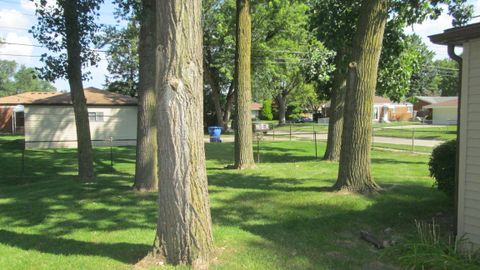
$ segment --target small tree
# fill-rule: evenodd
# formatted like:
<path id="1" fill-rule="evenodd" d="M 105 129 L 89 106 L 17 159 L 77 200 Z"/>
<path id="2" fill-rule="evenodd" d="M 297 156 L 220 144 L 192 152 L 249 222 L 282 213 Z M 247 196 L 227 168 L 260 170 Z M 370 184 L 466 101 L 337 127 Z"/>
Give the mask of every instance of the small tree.
<path id="1" fill-rule="evenodd" d="M 272 101 L 271 99 L 267 99 L 263 101 L 262 108 L 260 114 L 262 120 L 273 120 L 272 105 Z"/>
<path id="2" fill-rule="evenodd" d="M 96 64 L 99 59 L 95 51 L 89 48 L 91 44 L 96 44 L 98 40 L 96 34 L 100 27 L 93 21 L 98 15 L 100 4 L 104 1 L 98 0 L 57 0 L 56 5 L 50 6 L 47 1 L 35 2 L 38 19 L 37 25 L 31 28 L 31 32 L 38 42 L 57 55 L 43 54 L 41 59 L 46 65 L 39 69 L 43 78 L 51 81 L 64 77 L 68 78 L 75 118 L 78 147 L 78 158 L 79 178 L 86 181 L 94 179 L 93 156 L 87 106 L 83 88 L 83 80 L 87 78 L 88 74 L 82 73 L 82 67 L 91 64 Z"/>

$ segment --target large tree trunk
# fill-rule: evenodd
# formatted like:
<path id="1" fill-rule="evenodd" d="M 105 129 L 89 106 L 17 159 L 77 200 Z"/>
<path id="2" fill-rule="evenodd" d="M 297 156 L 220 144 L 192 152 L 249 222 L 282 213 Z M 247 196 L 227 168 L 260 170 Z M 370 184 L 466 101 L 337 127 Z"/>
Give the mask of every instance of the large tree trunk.
<path id="1" fill-rule="evenodd" d="M 78 149 L 78 175 L 81 181 L 89 181 L 94 179 L 93 158 L 92 147 L 87 105 L 83 89 L 81 63 L 81 51 L 79 23 L 78 18 L 78 1 L 62 1 L 64 13 L 66 33 L 67 49 L 68 58 L 67 61 L 68 65 L 67 70 L 68 77 L 75 118 Z"/>
<path id="2" fill-rule="evenodd" d="M 201 13 L 202 7 L 201 0 L 157 0 L 157 35 L 159 44 L 157 50 L 157 121 L 159 177 L 159 210 L 156 239 L 153 252 L 156 258 L 164 260 L 168 263 L 176 265 L 192 265 L 197 268 L 207 265 L 209 256 L 213 249 L 213 239 L 212 235 L 203 137 L 203 71 Z"/>
<path id="3" fill-rule="evenodd" d="M 137 191 L 151 191 L 158 189 L 157 160 L 157 132 L 155 118 L 156 95 L 155 86 L 155 46 L 156 42 L 155 35 L 156 27 L 155 0 L 142 0 L 141 23 L 139 43 L 139 64 L 140 68 L 138 93 L 137 138 L 135 177 L 134 182 L 133 189 Z"/>
<path id="4" fill-rule="evenodd" d="M 226 101 L 224 109 L 223 116 L 224 129 L 225 131 L 229 131 L 230 130 L 229 121 L 230 123 L 231 113 L 233 108 L 233 104 L 235 96 L 235 92 L 234 83 L 233 81 L 230 85 L 229 90 L 226 97 Z"/>
<path id="5" fill-rule="evenodd" d="M 250 0 L 236 0 L 237 9 L 236 50 L 236 68 L 235 77 L 236 85 L 235 89 L 236 115 L 235 144 L 235 161 L 234 168 L 241 169 L 253 168 L 255 165 L 253 156 L 252 133 L 251 93 L 251 27 L 250 4 Z"/>
<path id="6" fill-rule="evenodd" d="M 286 123 L 286 119 L 287 101 L 286 97 L 282 94 L 279 94 L 275 97 L 278 108 L 278 125 L 285 125 Z"/>
<path id="7" fill-rule="evenodd" d="M 216 71 L 212 69 L 214 68 L 209 67 L 205 60 L 204 63 L 204 72 L 205 78 L 207 82 L 210 86 L 212 93 L 211 98 L 212 96 L 212 101 L 214 106 L 215 114 L 217 121 L 217 126 L 224 128 L 223 116 L 223 112 L 221 102 L 221 91 L 219 83 L 218 78 L 215 73 Z"/>
<path id="8" fill-rule="evenodd" d="M 344 106 L 346 87 L 346 80 L 342 58 L 344 57 L 340 51 L 339 51 L 336 56 L 335 60 L 336 68 L 333 79 L 333 88 L 330 105 L 329 118 L 329 123 L 327 143 L 326 150 L 324 156 L 324 160 L 336 161 L 340 159 L 341 142 L 342 138 Z"/>
<path id="9" fill-rule="evenodd" d="M 339 173 L 335 188 L 364 193 L 375 192 L 378 188 L 371 175 L 370 160 L 370 155 L 372 128 L 372 120 L 373 100 L 377 79 L 378 66 L 387 16 L 388 0 L 364 0 L 362 4 L 358 26 L 353 51 L 353 61 L 349 66 L 347 85 L 347 92 L 345 101 L 344 128 L 342 138 L 342 145 L 339 168 Z"/>

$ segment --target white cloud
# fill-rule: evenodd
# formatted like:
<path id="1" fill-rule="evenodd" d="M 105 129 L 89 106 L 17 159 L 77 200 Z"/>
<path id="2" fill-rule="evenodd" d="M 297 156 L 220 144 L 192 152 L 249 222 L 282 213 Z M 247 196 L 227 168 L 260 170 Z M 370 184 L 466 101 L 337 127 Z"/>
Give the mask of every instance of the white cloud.
<path id="1" fill-rule="evenodd" d="M 35 9 L 35 3 L 29 0 L 21 0 L 20 3 L 21 7 L 26 10 L 29 11 L 34 11 Z"/>
<path id="2" fill-rule="evenodd" d="M 8 44 L 5 44 L 0 45 L 0 55 L 1 59 L 11 60 L 15 60 L 18 64 L 28 64 L 32 62 L 32 58 L 30 57 L 8 56 L 11 55 L 26 55 L 31 56 L 33 51 L 32 42 L 28 36 L 21 36 L 14 32 L 10 32 L 4 37 L 4 41 Z M 7 43 L 16 43 L 14 44 L 9 44 Z M 26 44 L 24 45 L 17 45 L 19 44 Z"/>
<path id="3" fill-rule="evenodd" d="M 26 28 L 30 26 L 30 22 L 28 18 L 23 14 L 16 10 L 12 9 L 1 9 L 0 12 L 0 26 L 4 28 Z"/>

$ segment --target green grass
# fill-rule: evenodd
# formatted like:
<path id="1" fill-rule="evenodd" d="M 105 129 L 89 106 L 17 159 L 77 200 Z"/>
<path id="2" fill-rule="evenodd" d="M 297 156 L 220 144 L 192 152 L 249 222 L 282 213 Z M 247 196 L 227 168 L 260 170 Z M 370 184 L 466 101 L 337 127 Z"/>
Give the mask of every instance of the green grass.
<path id="1" fill-rule="evenodd" d="M 443 126 L 441 127 L 416 128 L 415 129 L 409 128 L 392 128 L 376 130 L 374 132 L 374 136 L 394 137 L 399 138 L 412 138 L 413 135 L 417 139 L 426 139 L 447 140 L 456 139 L 457 126 Z"/>
<path id="2" fill-rule="evenodd" d="M 318 132 L 327 133 L 328 131 L 328 124 L 308 123 L 288 123 L 285 125 L 281 126 L 273 125 L 269 125 L 274 128 L 275 132 L 282 133 L 289 133 L 291 127 L 291 131 L 297 133 L 302 132 L 306 132 L 311 133 L 314 131 Z"/>
<path id="3" fill-rule="evenodd" d="M 387 256 L 381 257 L 379 251 L 359 239 L 359 230 L 367 230 L 376 233 L 390 227 L 399 239 L 411 233 L 415 220 L 429 220 L 436 213 L 448 208 L 447 197 L 432 187 L 433 180 L 428 176 L 427 156 L 373 150 L 372 161 L 375 180 L 386 189 L 381 195 L 367 196 L 331 192 L 329 188 L 334 183 L 338 168 L 337 163 L 315 160 L 313 142 L 261 142 L 261 163 L 253 170 L 238 171 L 222 169 L 232 163 L 233 143 L 206 144 L 209 189 L 215 242 L 218 253 L 211 269 L 371 269 L 370 265 L 393 264 Z M 0 242 L 0 269 L 131 269 L 133 264 L 148 252 L 154 238 L 156 218 L 156 193 L 136 194 L 130 191 L 134 168 L 134 147 L 118 147 L 114 149 L 114 172 L 110 170 L 109 148 L 95 148 L 95 166 L 98 174 L 96 183 L 84 184 L 75 181 L 75 151 L 68 149 L 26 151 L 25 173 L 21 178 L 21 151 L 14 148 L 5 149 L 0 145 Z M 325 144 L 320 144 L 319 153 L 323 153 Z"/>

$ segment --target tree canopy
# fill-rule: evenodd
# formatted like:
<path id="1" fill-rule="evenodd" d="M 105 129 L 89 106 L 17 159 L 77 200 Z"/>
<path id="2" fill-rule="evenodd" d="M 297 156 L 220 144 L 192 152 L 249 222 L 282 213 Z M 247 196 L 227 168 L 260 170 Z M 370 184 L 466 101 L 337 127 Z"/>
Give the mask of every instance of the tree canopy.
<path id="1" fill-rule="evenodd" d="M 50 83 L 44 80 L 40 79 L 37 71 L 33 68 L 22 65 L 18 65 L 15 61 L 4 60 L 0 60 L 0 96 L 6 96 L 15 94 L 18 92 L 43 91 L 56 91 L 55 87 Z"/>

